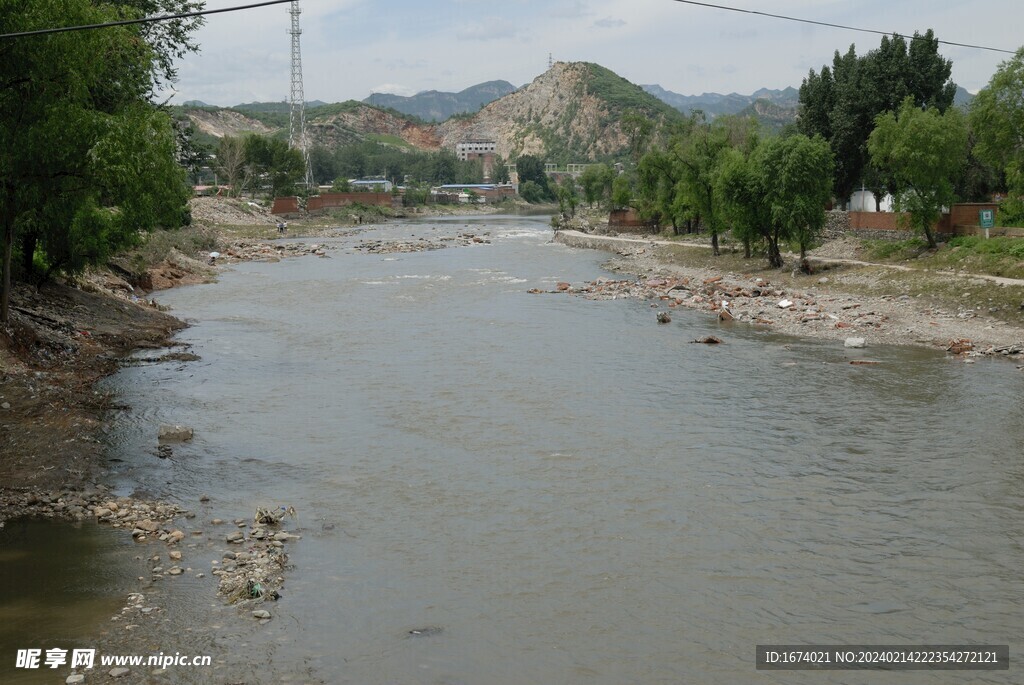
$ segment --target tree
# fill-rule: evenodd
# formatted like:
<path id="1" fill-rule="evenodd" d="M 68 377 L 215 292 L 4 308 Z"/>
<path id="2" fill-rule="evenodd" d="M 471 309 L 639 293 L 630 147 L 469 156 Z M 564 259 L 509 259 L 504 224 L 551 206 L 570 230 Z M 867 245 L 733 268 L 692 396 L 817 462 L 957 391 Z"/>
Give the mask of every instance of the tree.
<path id="1" fill-rule="evenodd" d="M 611 187 L 615 177 L 614 170 L 605 164 L 593 164 L 587 166 L 581 175 L 579 180 L 583 191 L 584 199 L 591 207 L 596 203 L 609 199 L 611 192 Z"/>
<path id="2" fill-rule="evenodd" d="M 492 165 L 491 174 L 491 182 L 498 184 L 505 184 L 510 182 L 510 176 L 506 160 L 501 155 L 495 155 Z"/>
<path id="3" fill-rule="evenodd" d="M 224 182 L 231 187 L 231 194 L 236 197 L 247 180 L 245 177 L 246 171 L 245 140 L 240 137 L 224 136 L 219 141 L 216 153 L 217 169 L 222 175 Z"/>
<path id="4" fill-rule="evenodd" d="M 825 222 L 825 205 L 831 196 L 833 167 L 832 155 L 827 143 L 822 137 L 808 138 L 800 133 L 782 138 L 772 138 L 761 144 L 751 156 L 748 170 L 740 170 L 742 195 L 738 200 L 758 223 L 757 230 L 767 243 L 769 265 L 779 269 L 783 264 L 780 247 L 781 240 L 792 239 L 799 241 L 802 261 L 806 256 L 806 249 Z M 763 209 L 753 208 L 757 204 L 762 205 Z"/>
<path id="5" fill-rule="evenodd" d="M 937 247 L 932 228 L 940 216 L 942 208 L 951 204 L 954 199 L 954 183 L 967 156 L 967 130 L 963 115 L 955 108 L 950 108 L 943 114 L 933 107 L 922 111 L 909 96 L 896 114 L 889 112 L 878 117 L 875 129 L 869 138 L 869 149 L 875 165 L 893 175 L 898 185 L 898 191 L 894 198 L 896 209 L 910 213 L 912 226 L 926 236 L 929 247 Z"/>
<path id="6" fill-rule="evenodd" d="M 294 193 L 295 186 L 305 176 L 305 163 L 301 151 L 290 147 L 286 141 L 278 138 L 269 138 L 250 133 L 244 140 L 244 149 L 247 168 L 251 170 L 253 180 L 258 188 L 267 188 L 272 197 Z"/>
<path id="7" fill-rule="evenodd" d="M 761 236 L 760 228 L 770 224 L 771 219 L 755 165 L 751 162 L 751 154 L 758 148 L 756 143 L 748 150 L 734 148 L 725 152 L 716 170 L 714 182 L 717 192 L 721 199 L 721 211 L 723 223 L 730 227 L 733 236 L 743 242 L 745 258 L 751 258 L 753 242 Z"/>
<path id="8" fill-rule="evenodd" d="M 654 130 L 654 124 L 650 117 L 637 110 L 629 110 L 623 114 L 620 120 L 620 128 L 627 137 L 629 148 L 634 164 L 638 163 L 645 150 Z"/>
<path id="9" fill-rule="evenodd" d="M 520 185 L 524 184 L 531 181 L 540 189 L 540 201 L 550 200 L 553 199 L 554 195 L 550 188 L 548 176 L 545 171 L 544 163 L 537 157 L 529 154 L 519 156 L 516 162 L 516 169 Z"/>
<path id="10" fill-rule="evenodd" d="M 985 88 L 980 91 L 972 103 L 970 113 L 971 128 L 977 140 L 974 152 L 978 159 L 1004 172 L 1010 196 L 1001 206 L 1006 220 L 1024 220 L 1024 46 L 1016 52 L 1014 57 L 1002 63 Z"/>
<path id="11" fill-rule="evenodd" d="M 574 218 L 576 209 L 579 203 L 579 197 L 577 184 L 575 178 L 568 174 L 557 186 L 557 195 L 561 214 L 567 214 Z"/>
<path id="12" fill-rule="evenodd" d="M 902 35 L 883 36 L 878 48 L 859 58 L 852 44 L 845 54 L 835 53 L 831 70 L 826 65 L 818 75 L 812 70 L 801 85 L 798 130 L 807 136 L 820 135 L 828 141 L 835 157 L 834 176 L 835 192 L 845 203 L 854 189 L 870 181 L 877 195 L 892 186 L 893 180 L 867 170 L 870 159 L 867 149 L 867 140 L 879 114 L 897 109 L 905 97 L 911 97 L 919 107 L 935 107 L 942 113 L 952 105 L 957 86 L 950 79 L 952 64 L 938 53 L 938 41 L 931 29 L 922 34 L 915 32 L 908 46 Z"/>
<path id="13" fill-rule="evenodd" d="M 0 41 L 0 250 L 2 254 L 0 290 L 0 323 L 8 322 L 14 246 L 19 245 L 25 277 L 32 278 L 37 259 L 45 276 L 55 272 L 73 273 L 138 240 L 139 230 L 182 225 L 188 192 L 184 170 L 177 163 L 176 134 L 170 117 L 149 101 L 158 83 L 173 78 L 172 60 L 195 47 L 187 38 L 197 21 L 177 20 L 164 28 L 133 25 Z M 197 5 L 179 0 L 128 0 L 97 5 L 89 0 L 33 0 L 30 11 L 7 0 L 0 11 L 0 32 L 6 33 L 66 25 L 92 24 L 140 16 L 150 10 L 179 10 Z"/>
<path id="14" fill-rule="evenodd" d="M 682 182 L 691 207 L 712 237 L 712 249 L 715 256 L 720 254 L 718 237 L 721 226 L 719 210 L 721 204 L 720 197 L 715 191 L 714 177 L 716 168 L 723 153 L 730 148 L 729 131 L 722 125 L 708 123 L 702 111 L 691 115 L 690 125 L 683 134 L 674 138 L 673 147 L 683 170 Z"/>
<path id="15" fill-rule="evenodd" d="M 621 174 L 614 178 L 612 185 L 611 202 L 612 209 L 619 210 L 628 209 L 632 201 L 633 190 L 631 180 L 627 175 Z"/>

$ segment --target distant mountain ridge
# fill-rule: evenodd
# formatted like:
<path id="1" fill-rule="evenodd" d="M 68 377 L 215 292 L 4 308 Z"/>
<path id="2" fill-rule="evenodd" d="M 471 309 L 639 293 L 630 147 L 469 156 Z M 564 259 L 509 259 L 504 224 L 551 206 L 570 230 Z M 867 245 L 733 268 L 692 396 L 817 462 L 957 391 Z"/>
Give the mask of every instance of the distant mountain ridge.
<path id="1" fill-rule="evenodd" d="M 505 80 L 495 80 L 475 85 L 456 93 L 431 90 L 420 92 L 413 96 L 405 96 L 383 93 L 373 93 L 362 102 L 376 107 L 387 108 L 430 122 L 439 122 L 447 120 L 453 115 L 473 113 L 490 103 L 515 91 L 516 87 Z"/>
<path id="2" fill-rule="evenodd" d="M 735 115 L 751 107 L 759 100 L 767 100 L 782 110 L 792 109 L 794 120 L 799 98 L 798 88 L 790 87 L 779 90 L 763 88 L 749 95 L 733 93 L 725 95 L 717 93 L 704 93 L 700 95 L 684 95 L 667 90 L 656 84 L 640 86 L 647 92 L 685 114 L 701 109 L 710 119 L 722 115 Z"/>

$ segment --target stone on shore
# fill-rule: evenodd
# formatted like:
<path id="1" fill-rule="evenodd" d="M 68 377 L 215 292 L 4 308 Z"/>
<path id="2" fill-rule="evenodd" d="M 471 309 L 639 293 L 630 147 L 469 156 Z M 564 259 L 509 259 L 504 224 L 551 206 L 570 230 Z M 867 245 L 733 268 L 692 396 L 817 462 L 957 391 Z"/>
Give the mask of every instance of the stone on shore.
<path id="1" fill-rule="evenodd" d="M 866 347 L 866 340 L 863 338 L 851 337 L 846 339 L 844 343 L 844 347 L 849 348 L 853 348 L 857 349 Z"/>
<path id="2" fill-rule="evenodd" d="M 112 678 L 119 678 L 129 674 L 130 673 L 130 669 L 126 667 L 115 667 L 108 672 L 108 675 Z"/>

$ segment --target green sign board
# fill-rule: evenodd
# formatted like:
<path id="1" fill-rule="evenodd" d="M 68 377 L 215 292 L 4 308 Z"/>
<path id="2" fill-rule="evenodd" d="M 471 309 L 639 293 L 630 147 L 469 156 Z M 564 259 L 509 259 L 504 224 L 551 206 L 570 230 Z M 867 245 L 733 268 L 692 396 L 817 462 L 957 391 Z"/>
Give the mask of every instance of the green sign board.
<path id="1" fill-rule="evenodd" d="M 979 223 L 981 227 L 986 229 L 994 227 L 994 209 L 984 209 L 979 211 Z"/>

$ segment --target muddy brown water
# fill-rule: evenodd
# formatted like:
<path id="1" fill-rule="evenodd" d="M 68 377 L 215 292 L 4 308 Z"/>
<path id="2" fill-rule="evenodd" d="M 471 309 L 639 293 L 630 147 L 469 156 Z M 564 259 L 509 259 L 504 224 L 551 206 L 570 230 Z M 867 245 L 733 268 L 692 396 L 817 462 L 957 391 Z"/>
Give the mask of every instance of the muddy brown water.
<path id="1" fill-rule="evenodd" d="M 251 517 L 256 506 L 295 505 L 299 517 L 287 527 L 305 536 L 288 549 L 294 567 L 265 627 L 214 598 L 214 578 L 187 575 L 146 588 L 166 610 L 156 631 L 162 651 L 209 650 L 219 662 L 213 672 L 175 671 L 173 682 L 484 683 L 877 683 L 880 673 L 754 672 L 755 645 L 762 643 L 1010 644 L 1012 659 L 1021 653 L 1024 551 L 1024 373 L 1007 363 L 984 360 L 969 366 L 917 348 L 846 350 L 839 344 L 780 337 L 688 311 L 675 311 L 670 325 L 657 325 L 649 303 L 527 294 L 527 290 L 598 278 L 606 255 L 552 244 L 543 219 L 488 217 L 387 226 L 336 241 L 331 257 L 238 265 L 217 284 L 183 288 L 159 296 L 194 325 L 181 334 L 201 361 L 126 368 L 109 383 L 132 409 L 118 418 L 109 449 L 119 490 L 179 501 L 198 512 L 185 562 L 208 573 L 232 527 L 209 525 L 211 518 Z M 493 243 L 410 254 L 363 254 L 353 247 L 364 240 L 451 236 L 463 231 L 489 235 Z M 159 423 L 191 424 L 197 437 L 162 460 L 155 450 Z M 973 683 L 1020 682 L 1013 670 L 962 674 Z M 952 683 L 949 673 L 903 672 L 899 683 Z M 719 347 L 689 344 L 705 334 L 726 339 Z M 854 358 L 877 359 L 878 366 L 851 366 Z"/>

